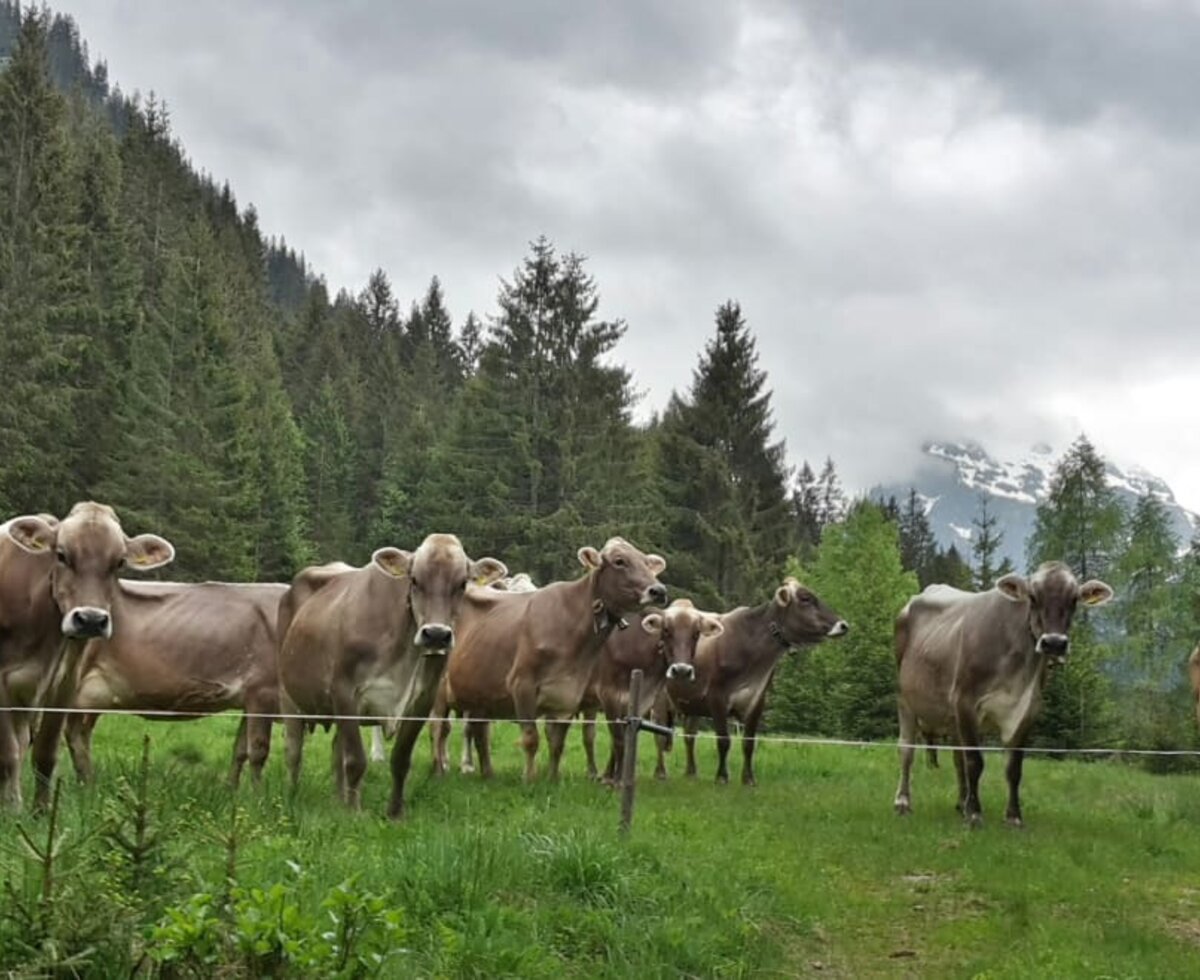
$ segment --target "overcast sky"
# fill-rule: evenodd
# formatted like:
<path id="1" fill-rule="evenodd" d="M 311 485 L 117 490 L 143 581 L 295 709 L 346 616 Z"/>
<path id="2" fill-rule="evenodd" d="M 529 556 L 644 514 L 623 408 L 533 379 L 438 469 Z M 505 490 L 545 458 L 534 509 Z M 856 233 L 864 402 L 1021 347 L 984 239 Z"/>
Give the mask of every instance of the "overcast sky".
<path id="1" fill-rule="evenodd" d="M 1003 455 L 1042 439 L 1063 447 L 1082 429 L 1114 460 L 1138 463 L 1166 478 L 1184 504 L 1200 511 L 1200 74 L 1200 4 L 1162 0 L 1056 3 L 1034 0 L 639 2 L 238 2 L 76 0 L 63 6 L 125 92 L 153 90 L 168 101 L 175 131 L 198 167 L 231 184 L 241 205 L 255 204 L 265 233 L 285 236 L 333 286 L 359 290 L 374 267 L 383 266 L 406 304 L 438 274 L 455 317 L 492 313 L 500 276 L 509 276 L 538 234 L 587 257 L 602 294 L 601 314 L 629 323 L 618 356 L 632 368 L 647 412 L 687 383 L 720 302 L 736 297 L 756 335 L 773 388 L 777 424 L 794 461 L 832 456 L 850 488 L 905 476 L 923 439 L 972 437 Z"/>

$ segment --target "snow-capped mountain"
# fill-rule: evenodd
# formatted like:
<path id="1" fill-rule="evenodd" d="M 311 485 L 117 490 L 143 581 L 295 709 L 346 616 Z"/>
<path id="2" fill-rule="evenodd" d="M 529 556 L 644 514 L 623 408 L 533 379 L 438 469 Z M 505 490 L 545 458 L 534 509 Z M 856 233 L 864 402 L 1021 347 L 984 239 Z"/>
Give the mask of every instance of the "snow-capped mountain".
<path id="1" fill-rule="evenodd" d="M 911 486 L 920 495 L 935 535 L 943 548 L 953 543 L 969 561 L 974 522 L 980 512 L 980 494 L 987 495 L 989 512 L 997 518 L 997 529 L 1004 533 L 1000 551 L 1018 568 L 1025 568 L 1025 544 L 1033 529 L 1037 504 L 1047 497 L 1055 466 L 1063 454 L 1042 443 L 1016 460 L 997 460 L 978 444 L 932 441 L 923 446 L 923 462 L 911 481 L 873 488 L 869 496 L 880 501 L 893 495 L 903 507 Z M 1120 467 L 1107 460 L 1106 480 L 1129 509 L 1141 494 L 1151 492 L 1165 504 L 1181 546 L 1187 546 L 1200 522 L 1200 518 L 1179 505 L 1167 483 L 1138 466 Z"/>

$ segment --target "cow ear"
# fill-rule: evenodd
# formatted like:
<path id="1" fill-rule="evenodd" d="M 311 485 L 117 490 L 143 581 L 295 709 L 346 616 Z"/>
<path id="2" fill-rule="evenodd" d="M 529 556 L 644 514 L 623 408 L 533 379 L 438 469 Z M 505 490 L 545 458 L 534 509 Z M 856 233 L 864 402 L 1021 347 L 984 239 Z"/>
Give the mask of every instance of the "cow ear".
<path id="1" fill-rule="evenodd" d="M 720 619 L 715 616 L 705 616 L 701 618 L 700 631 L 701 635 L 711 638 L 721 635 L 724 631 L 724 626 Z"/>
<path id="2" fill-rule="evenodd" d="M 484 557 L 473 562 L 470 569 L 470 579 L 478 585 L 487 586 L 503 578 L 508 572 L 507 567 L 497 559 L 490 557 Z"/>
<path id="3" fill-rule="evenodd" d="M 785 584 L 776 590 L 775 597 L 775 603 L 781 607 L 786 607 L 791 601 L 794 593 L 791 584 Z"/>
<path id="4" fill-rule="evenodd" d="M 385 573 L 396 578 L 402 578 L 408 575 L 411 569 L 412 557 L 411 553 L 389 546 L 376 550 L 371 557 L 372 564 Z"/>
<path id="5" fill-rule="evenodd" d="M 14 543 L 27 552 L 36 553 L 47 551 L 53 547 L 56 537 L 56 530 L 42 516 L 25 516 L 12 519 L 0 527 Z"/>
<path id="6" fill-rule="evenodd" d="M 660 635 L 664 626 L 664 619 L 662 615 L 655 613 L 650 613 L 642 617 L 641 624 L 642 628 L 648 633 L 654 635 Z"/>
<path id="7" fill-rule="evenodd" d="M 646 556 L 646 561 L 649 571 L 656 576 L 662 573 L 667 568 L 667 563 L 664 558 L 656 554 L 650 554 Z"/>
<path id="8" fill-rule="evenodd" d="M 127 567 L 141 571 L 149 571 L 169 564 L 175 558 L 175 550 L 171 543 L 159 536 L 152 534 L 143 534 L 126 540 L 125 563 Z"/>
<path id="9" fill-rule="evenodd" d="M 1029 597 L 1029 586 L 1023 577 L 1015 573 L 1009 573 L 996 580 L 995 587 L 1000 593 L 1010 600 L 1016 602 L 1026 601 Z"/>
<path id="10" fill-rule="evenodd" d="M 599 569 L 603 563 L 601 553 L 594 548 L 585 546 L 579 549 L 577 556 L 579 561 L 585 568 L 592 569 Z"/>
<path id="11" fill-rule="evenodd" d="M 1080 602 L 1087 606 L 1098 606 L 1106 603 L 1113 598 L 1114 592 L 1112 588 L 1100 580 L 1091 580 L 1080 586 Z"/>

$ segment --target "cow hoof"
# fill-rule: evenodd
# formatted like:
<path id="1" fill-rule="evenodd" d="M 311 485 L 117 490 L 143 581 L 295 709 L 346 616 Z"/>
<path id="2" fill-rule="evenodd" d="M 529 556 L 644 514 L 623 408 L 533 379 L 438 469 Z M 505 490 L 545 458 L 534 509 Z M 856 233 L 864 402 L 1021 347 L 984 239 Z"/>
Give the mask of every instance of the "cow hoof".
<path id="1" fill-rule="evenodd" d="M 970 830 L 977 830 L 983 827 L 983 822 L 982 815 L 979 813 L 973 813 L 968 815 L 966 819 L 967 825 Z"/>
<path id="2" fill-rule="evenodd" d="M 715 780 L 718 785 L 727 785 L 729 780 L 727 775 L 719 774 Z"/>
<path id="3" fill-rule="evenodd" d="M 470 775 L 476 772 L 476 767 L 472 764 L 465 764 L 460 766 L 460 770 L 461 774 L 466 775 Z"/>
<path id="4" fill-rule="evenodd" d="M 751 787 L 755 787 L 757 784 L 755 778 L 751 776 L 752 777 L 743 777 L 742 782 L 743 786 Z"/>
<path id="5" fill-rule="evenodd" d="M 905 799 L 897 799 L 894 803 L 894 808 L 897 815 L 904 816 L 911 814 L 911 804 L 909 800 Z"/>
<path id="6" fill-rule="evenodd" d="M 1018 815 L 1008 815 L 1005 820 L 1006 825 L 1015 829 L 1024 829 L 1023 819 Z"/>
<path id="7" fill-rule="evenodd" d="M 654 774 L 654 778 L 659 781 L 665 781 L 669 778 L 665 770 L 656 770 Z"/>

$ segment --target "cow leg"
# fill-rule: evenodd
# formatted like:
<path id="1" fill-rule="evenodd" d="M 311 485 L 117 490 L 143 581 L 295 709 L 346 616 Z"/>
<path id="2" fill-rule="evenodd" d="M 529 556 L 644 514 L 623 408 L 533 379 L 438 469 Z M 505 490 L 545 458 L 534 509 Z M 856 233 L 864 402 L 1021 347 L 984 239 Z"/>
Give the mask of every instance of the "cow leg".
<path id="1" fill-rule="evenodd" d="M 966 782 L 966 792 L 963 802 L 963 814 L 969 825 L 974 828 L 982 825 L 982 810 L 979 794 L 979 783 L 984 767 L 983 754 L 978 747 L 980 743 L 980 733 L 977 721 L 972 711 L 965 706 L 960 706 L 956 712 L 960 745 L 965 746 L 963 750 Z"/>
<path id="2" fill-rule="evenodd" d="M 955 748 L 952 752 L 956 775 L 957 793 L 956 811 L 962 816 L 965 812 L 965 802 L 967 794 L 967 783 L 964 754 L 961 750 Z"/>
<path id="3" fill-rule="evenodd" d="M 256 786 L 261 784 L 263 772 L 270 753 L 273 719 L 259 707 L 247 721 L 248 752 L 252 783 Z"/>
<path id="4" fill-rule="evenodd" d="M 544 723 L 545 735 L 549 749 L 549 780 L 554 781 L 559 780 L 561 759 L 564 752 L 571 722 L 570 718 L 551 718 L 546 719 Z"/>
<path id="5" fill-rule="evenodd" d="M 65 715 L 57 712 L 43 712 L 32 745 L 32 755 L 35 777 L 34 810 L 43 810 L 49 806 L 58 749 L 65 725 Z"/>
<path id="6" fill-rule="evenodd" d="M 448 715 L 431 717 L 429 724 L 432 755 L 432 771 L 435 776 L 444 775 L 448 770 L 448 743 L 452 728 L 450 719 Z"/>
<path id="7" fill-rule="evenodd" d="M 756 785 L 753 767 L 753 759 L 757 742 L 756 734 L 765 706 L 765 696 L 751 709 L 746 719 L 742 735 L 742 745 L 744 761 L 742 776 L 743 785 L 752 786 Z"/>
<path id="8" fill-rule="evenodd" d="M 335 725 L 332 732 L 330 761 L 331 767 L 331 772 L 334 782 L 336 795 L 339 801 L 345 803 L 345 765 L 342 751 L 341 734 L 340 726 Z"/>
<path id="9" fill-rule="evenodd" d="M 537 779 L 536 759 L 539 746 L 539 737 L 536 721 L 537 713 L 537 691 L 534 685 L 527 683 L 520 683 L 511 690 L 517 718 L 520 719 L 522 749 L 526 758 L 524 781 L 528 783 Z"/>
<path id="10" fill-rule="evenodd" d="M 596 726 L 597 712 L 593 709 L 587 709 L 583 710 L 582 740 L 586 758 L 587 776 L 594 781 L 598 778 L 598 773 L 595 756 Z"/>
<path id="11" fill-rule="evenodd" d="M 926 757 L 927 767 L 931 769 L 938 769 L 939 765 L 937 749 L 937 736 L 926 734 L 925 739 L 927 744 Z"/>
<path id="12" fill-rule="evenodd" d="M 478 757 L 479 771 L 482 779 L 491 779 L 494 773 L 491 759 L 490 742 L 490 723 L 485 719 L 467 719 L 465 738 L 469 743 L 473 743 Z"/>
<path id="13" fill-rule="evenodd" d="M 916 720 L 912 712 L 901 703 L 898 710 L 899 724 L 899 738 L 900 780 L 894 801 L 895 812 L 899 815 L 907 815 L 911 810 L 911 790 L 910 785 L 911 771 L 915 754 Z"/>
<path id="14" fill-rule="evenodd" d="M 665 762 L 666 756 L 673 749 L 673 736 L 656 734 L 655 739 L 657 754 L 656 765 L 654 775 L 657 780 L 666 780 L 668 776 Z M 665 715 L 660 715 L 656 710 L 654 714 L 655 720 L 669 727 L 673 727 L 674 721 L 672 713 L 668 711 Z"/>
<path id="15" fill-rule="evenodd" d="M 303 752 L 305 736 L 304 722 L 300 719 L 295 717 L 286 717 L 283 722 L 285 733 L 285 760 L 289 778 L 289 784 L 293 790 L 297 787 L 302 766 Z"/>
<path id="16" fill-rule="evenodd" d="M 19 810 L 22 804 L 20 778 L 21 764 L 23 749 L 21 742 L 20 725 L 15 722 L 16 717 L 10 710 L 0 710 L 0 803 L 13 810 Z M 8 709 L 9 705 L 5 704 L 1 708 Z"/>
<path id="17" fill-rule="evenodd" d="M 83 784 L 91 784 L 94 780 L 94 770 L 91 753 L 92 732 L 100 716 L 96 714 L 72 714 L 68 719 L 66 726 L 66 737 L 68 748 L 78 780 Z"/>
<path id="18" fill-rule="evenodd" d="M 244 713 L 240 720 L 235 738 L 232 763 L 228 780 L 231 787 L 235 789 L 239 786 L 241 773 L 249 755 L 248 746 L 248 719 Z"/>
<path id="19" fill-rule="evenodd" d="M 371 728 L 371 744 L 369 756 L 371 762 L 382 762 L 387 759 L 386 744 L 382 725 Z"/>
<path id="20" fill-rule="evenodd" d="M 686 760 L 685 777 L 695 778 L 698 772 L 696 763 L 695 746 L 699 724 L 698 718 L 688 717 L 685 721 L 684 739 Z"/>
<path id="21" fill-rule="evenodd" d="M 1019 790 L 1022 774 L 1024 751 L 1020 748 L 1013 748 L 1007 753 L 1006 774 L 1009 791 L 1009 795 L 1005 818 L 1008 825 L 1019 828 L 1023 826 L 1022 816 L 1019 797 Z"/>
<path id="22" fill-rule="evenodd" d="M 392 791 L 387 812 L 389 819 L 398 820 L 403 818 L 405 814 L 404 788 L 411 765 L 413 750 L 418 739 L 423 720 L 406 720 L 400 722 L 394 739 L 390 762 L 392 781 Z"/>
<path id="23" fill-rule="evenodd" d="M 474 758 L 473 742 L 468 714 L 463 714 L 463 738 L 460 756 L 460 772 L 467 775 L 474 773 L 476 769 Z"/>
<path id="24" fill-rule="evenodd" d="M 609 720 L 608 724 L 610 739 L 610 752 L 603 779 L 607 783 L 615 786 L 620 782 L 622 773 L 625 748 L 625 734 L 627 726 L 619 720 Z"/>
<path id="25" fill-rule="evenodd" d="M 728 725 L 728 716 L 723 706 L 713 712 L 713 723 L 717 738 L 718 763 L 716 781 L 721 784 L 727 784 L 729 779 L 727 762 L 731 741 Z"/>
<path id="26" fill-rule="evenodd" d="M 356 720 L 339 722 L 341 758 L 344 781 L 344 800 L 349 808 L 356 811 L 361 809 L 361 788 L 367 765 L 367 757 L 361 734 L 361 726 Z"/>

